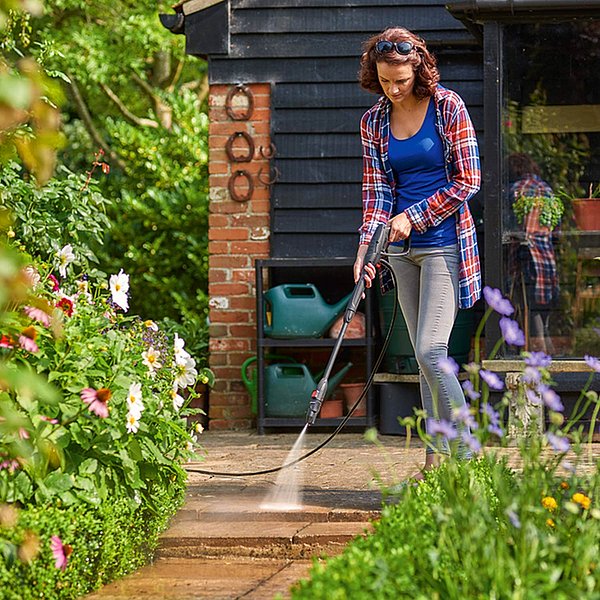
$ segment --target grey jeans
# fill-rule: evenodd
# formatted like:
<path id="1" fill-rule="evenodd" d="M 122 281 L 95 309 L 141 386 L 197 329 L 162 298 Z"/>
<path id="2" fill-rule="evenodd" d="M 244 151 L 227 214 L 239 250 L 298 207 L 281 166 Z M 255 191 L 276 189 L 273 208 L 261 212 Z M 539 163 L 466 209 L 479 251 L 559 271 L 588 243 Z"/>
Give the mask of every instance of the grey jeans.
<path id="1" fill-rule="evenodd" d="M 443 372 L 438 361 L 448 356 L 448 343 L 458 311 L 458 301 L 459 285 L 458 280 L 459 254 L 458 245 L 442 247 L 412 248 L 406 256 L 393 256 L 401 250 L 395 246 L 389 246 L 389 261 L 395 275 L 397 298 L 406 323 L 419 368 L 421 396 L 423 407 L 429 417 L 454 422 L 453 409 L 465 405 L 464 393 L 456 376 Z M 471 455 L 460 436 L 467 429 L 461 424 L 457 424 L 458 435 L 458 457 L 467 458 Z M 437 447 L 440 452 L 449 453 L 448 441 L 438 436 Z M 428 454 L 434 452 L 433 448 L 427 447 Z"/>

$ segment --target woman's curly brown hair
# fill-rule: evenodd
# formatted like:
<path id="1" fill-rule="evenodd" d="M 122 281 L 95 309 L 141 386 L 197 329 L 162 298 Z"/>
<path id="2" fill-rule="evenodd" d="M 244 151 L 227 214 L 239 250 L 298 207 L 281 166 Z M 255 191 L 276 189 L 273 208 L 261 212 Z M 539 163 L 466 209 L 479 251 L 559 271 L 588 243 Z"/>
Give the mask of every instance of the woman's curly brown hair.
<path id="1" fill-rule="evenodd" d="M 433 95 L 440 78 L 436 59 L 429 51 L 424 40 L 407 29 L 400 27 L 389 27 L 379 34 L 373 36 L 363 43 L 363 49 L 358 76 L 361 87 L 365 90 L 379 94 L 384 93 L 378 78 L 377 67 L 377 62 L 385 62 L 393 65 L 412 64 L 416 76 L 414 88 L 414 93 L 417 98 L 422 99 Z M 407 55 L 401 55 L 395 52 L 380 54 L 374 49 L 377 42 L 385 40 L 395 42 L 411 42 L 415 48 Z"/>

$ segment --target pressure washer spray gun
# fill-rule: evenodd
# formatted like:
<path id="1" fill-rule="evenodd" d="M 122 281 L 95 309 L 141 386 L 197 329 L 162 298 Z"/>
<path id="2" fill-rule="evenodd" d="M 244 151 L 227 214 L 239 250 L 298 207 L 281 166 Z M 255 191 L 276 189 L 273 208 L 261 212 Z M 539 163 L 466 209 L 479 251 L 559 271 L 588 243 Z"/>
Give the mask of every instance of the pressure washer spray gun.
<path id="1" fill-rule="evenodd" d="M 316 389 L 312 394 L 306 418 L 307 425 L 313 425 L 319 413 L 327 391 L 329 377 L 333 368 L 337 355 L 347 328 L 357 311 L 359 303 L 362 299 L 365 288 L 364 267 L 363 268 L 363 275 L 359 278 L 352 295 L 348 302 L 345 312 L 342 325 L 335 345 L 322 377 Z M 379 224 L 371 240 L 364 258 L 364 265 L 371 263 L 377 267 L 388 245 L 389 225 Z"/>

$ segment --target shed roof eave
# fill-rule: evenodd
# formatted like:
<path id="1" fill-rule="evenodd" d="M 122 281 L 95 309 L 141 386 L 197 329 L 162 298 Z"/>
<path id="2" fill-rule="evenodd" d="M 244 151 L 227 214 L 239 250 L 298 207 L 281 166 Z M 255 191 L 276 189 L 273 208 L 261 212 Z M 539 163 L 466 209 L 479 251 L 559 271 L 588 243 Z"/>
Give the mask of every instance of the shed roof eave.
<path id="1" fill-rule="evenodd" d="M 479 23 L 487 21 L 501 21 L 522 20 L 528 17 L 537 19 L 544 18 L 598 17 L 600 13 L 600 0 L 579 0 L 575 2 L 571 0 L 458 0 L 449 2 L 446 6 L 447 10 L 456 18 L 464 22 Z"/>

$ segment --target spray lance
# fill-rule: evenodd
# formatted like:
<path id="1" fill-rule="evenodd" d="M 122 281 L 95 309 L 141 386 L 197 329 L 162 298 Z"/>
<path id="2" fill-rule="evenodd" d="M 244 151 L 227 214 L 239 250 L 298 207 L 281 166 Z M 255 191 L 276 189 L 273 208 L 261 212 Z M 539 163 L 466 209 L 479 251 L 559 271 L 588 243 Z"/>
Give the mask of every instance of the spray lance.
<path id="1" fill-rule="evenodd" d="M 345 312 L 342 325 L 335 345 L 322 377 L 312 394 L 306 418 L 307 425 L 313 425 L 319 413 L 328 388 L 328 380 L 332 370 L 347 327 L 357 312 L 358 306 L 363 296 L 365 288 L 364 267 L 363 273 L 356 284 L 352 295 L 348 302 Z M 387 248 L 389 233 L 389 225 L 379 224 L 371 240 L 364 258 L 364 265 L 371 263 L 377 267 L 380 263 L 382 255 Z"/>

